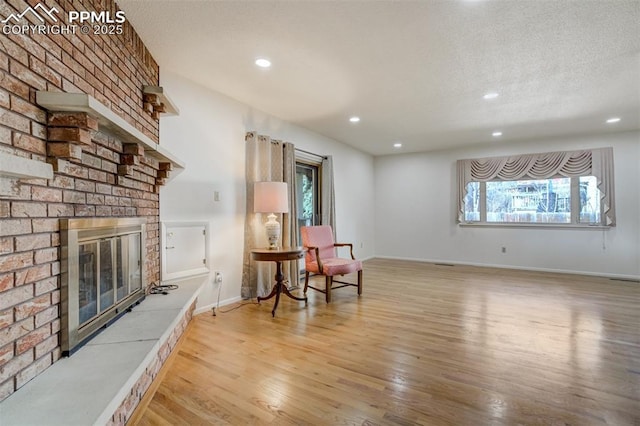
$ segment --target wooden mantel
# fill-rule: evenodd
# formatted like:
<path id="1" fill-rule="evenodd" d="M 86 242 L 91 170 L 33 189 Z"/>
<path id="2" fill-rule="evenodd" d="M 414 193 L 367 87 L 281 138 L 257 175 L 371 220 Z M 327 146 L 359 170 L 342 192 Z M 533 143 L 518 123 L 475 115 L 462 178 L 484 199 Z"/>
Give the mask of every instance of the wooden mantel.
<path id="1" fill-rule="evenodd" d="M 156 159 L 162 163 L 170 163 L 173 169 L 172 178 L 185 169 L 185 163 L 170 152 L 162 147 L 99 101 L 87 94 L 39 91 L 36 94 L 36 103 L 51 112 L 85 112 L 97 119 L 101 130 L 112 134 L 127 143 L 137 143 L 143 146 L 146 154 Z"/>

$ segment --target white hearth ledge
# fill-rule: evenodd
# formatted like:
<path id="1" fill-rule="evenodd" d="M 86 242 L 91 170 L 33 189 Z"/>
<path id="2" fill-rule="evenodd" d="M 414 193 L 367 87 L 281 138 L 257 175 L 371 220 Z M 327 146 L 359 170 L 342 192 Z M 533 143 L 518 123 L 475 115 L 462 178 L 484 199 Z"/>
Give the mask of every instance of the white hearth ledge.
<path id="1" fill-rule="evenodd" d="M 51 112 L 86 112 L 97 119 L 101 128 L 119 138 L 125 143 L 138 143 L 144 146 L 145 153 L 161 162 L 170 162 L 173 166 L 173 170 L 168 181 L 185 169 L 185 163 L 167 150 L 162 147 L 99 101 L 89 95 L 80 93 L 70 93 L 58 92 L 36 91 L 36 103 Z"/>
<path id="2" fill-rule="evenodd" d="M 61 359 L 0 403 L 0 426 L 25 425 L 69 426 L 74 425 L 103 425 L 107 424 L 147 367 L 152 364 L 162 346 L 170 337 L 201 290 L 204 281 L 200 278 L 178 281 L 179 288 L 166 295 L 158 294 L 149 295 L 137 306 L 91 340 L 70 357 Z"/>

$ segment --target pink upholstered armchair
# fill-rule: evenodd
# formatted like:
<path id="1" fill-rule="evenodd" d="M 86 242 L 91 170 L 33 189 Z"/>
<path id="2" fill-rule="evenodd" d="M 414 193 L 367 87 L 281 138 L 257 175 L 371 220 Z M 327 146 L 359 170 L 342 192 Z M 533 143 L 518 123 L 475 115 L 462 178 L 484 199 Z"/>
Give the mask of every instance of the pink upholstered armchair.
<path id="1" fill-rule="evenodd" d="M 327 303 L 331 303 L 331 290 L 348 286 L 353 286 L 357 287 L 358 295 L 362 295 L 362 262 L 354 258 L 353 251 L 353 246 L 349 243 L 334 243 L 332 228 L 329 226 L 307 226 L 300 228 L 303 246 L 306 250 L 305 259 L 305 267 L 306 268 L 304 294 L 309 287 L 320 292 L 325 293 Z M 325 290 L 309 285 L 309 274 L 313 272 L 320 275 L 325 275 Z M 357 284 L 335 280 L 333 276 L 340 276 L 357 272 Z M 350 251 L 351 259 L 337 257 L 336 247 L 342 247 L 344 246 L 349 247 Z M 339 286 L 333 287 L 334 282 L 343 284 Z"/>

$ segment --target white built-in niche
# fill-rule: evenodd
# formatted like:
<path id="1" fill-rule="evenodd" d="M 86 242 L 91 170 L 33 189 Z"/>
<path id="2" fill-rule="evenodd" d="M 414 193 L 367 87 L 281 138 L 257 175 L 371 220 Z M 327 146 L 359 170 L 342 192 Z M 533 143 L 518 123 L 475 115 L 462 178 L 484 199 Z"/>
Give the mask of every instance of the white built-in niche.
<path id="1" fill-rule="evenodd" d="M 200 275 L 208 274 L 210 270 L 208 264 L 209 230 L 209 222 L 162 221 L 161 226 L 161 281 L 166 282 L 178 279 Z"/>

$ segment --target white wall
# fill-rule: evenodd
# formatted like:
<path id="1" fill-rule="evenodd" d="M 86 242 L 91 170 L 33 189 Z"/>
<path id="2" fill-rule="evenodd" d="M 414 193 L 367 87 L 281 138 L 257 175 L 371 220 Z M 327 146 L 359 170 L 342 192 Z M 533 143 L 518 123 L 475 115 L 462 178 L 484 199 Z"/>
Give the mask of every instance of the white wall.
<path id="1" fill-rule="evenodd" d="M 630 132 L 506 144 L 426 153 L 376 157 L 375 162 L 375 236 L 376 256 L 457 263 L 540 269 L 636 278 L 640 275 L 640 132 Z M 599 147 L 612 146 L 614 150 L 617 226 L 609 230 L 506 228 L 459 227 L 455 222 L 456 190 L 455 163 L 458 159 Z M 507 252 L 502 254 L 500 248 L 507 247 Z"/>
<path id="2" fill-rule="evenodd" d="M 174 74 L 162 73 L 162 86 L 180 110 L 180 115 L 161 118 L 160 137 L 161 145 L 187 163 L 186 170 L 169 182 L 160 192 L 160 216 L 162 221 L 209 221 L 211 235 L 209 264 L 213 271 L 221 271 L 224 277 L 220 297 L 220 301 L 231 301 L 240 297 L 242 267 L 245 201 L 245 133 L 250 130 L 296 144 L 299 148 L 319 154 L 333 156 L 336 199 L 336 230 L 338 239 L 355 243 L 354 250 L 359 258 L 372 257 L 374 252 L 373 229 L 373 157 L 342 144 L 273 117 Z M 214 285 L 211 275 L 202 279 L 208 282 L 197 303 L 200 308 L 216 302 L 218 288 Z M 220 202 L 214 202 L 214 191 L 220 191 Z"/>

